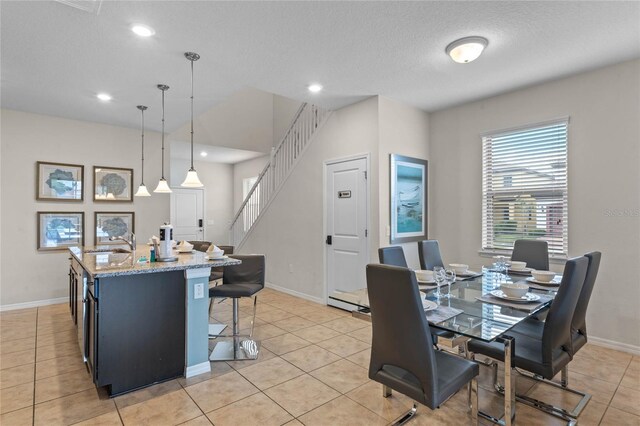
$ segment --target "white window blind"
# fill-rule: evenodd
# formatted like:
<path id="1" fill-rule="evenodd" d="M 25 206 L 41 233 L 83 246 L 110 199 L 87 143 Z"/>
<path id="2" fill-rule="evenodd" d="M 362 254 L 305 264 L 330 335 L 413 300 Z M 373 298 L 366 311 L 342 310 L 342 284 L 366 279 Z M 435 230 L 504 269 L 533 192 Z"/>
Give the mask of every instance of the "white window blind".
<path id="1" fill-rule="evenodd" d="M 568 119 L 554 122 L 513 130 L 483 136 L 483 182 L 482 249 L 490 251 L 511 250 L 516 239 L 534 239 L 547 241 L 551 257 L 567 257 L 568 253 L 567 129 Z"/>

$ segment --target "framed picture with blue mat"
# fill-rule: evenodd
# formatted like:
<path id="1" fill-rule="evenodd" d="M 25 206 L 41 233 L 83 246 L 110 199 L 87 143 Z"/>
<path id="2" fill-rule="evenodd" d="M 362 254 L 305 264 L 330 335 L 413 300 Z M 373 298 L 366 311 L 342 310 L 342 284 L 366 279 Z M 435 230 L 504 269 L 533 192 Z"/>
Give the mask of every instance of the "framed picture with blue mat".
<path id="1" fill-rule="evenodd" d="M 428 189 L 428 162 L 424 160 L 395 154 L 390 154 L 390 243 L 394 244 L 418 241 L 427 239 Z"/>

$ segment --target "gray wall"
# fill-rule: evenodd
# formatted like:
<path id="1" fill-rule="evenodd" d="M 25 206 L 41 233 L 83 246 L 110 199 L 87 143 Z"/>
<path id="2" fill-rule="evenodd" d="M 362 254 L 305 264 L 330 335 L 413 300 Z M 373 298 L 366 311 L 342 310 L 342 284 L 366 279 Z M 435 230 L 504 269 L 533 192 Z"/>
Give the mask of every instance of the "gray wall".
<path id="1" fill-rule="evenodd" d="M 93 165 L 134 168 L 134 192 L 140 182 L 140 130 L 66 119 L 1 109 L 1 170 L 2 190 L 0 195 L 1 213 L 0 305 L 6 305 L 67 297 L 68 252 L 37 252 L 36 211 L 85 211 L 85 245 L 94 245 L 94 211 L 135 211 L 135 231 L 139 241 L 144 242 L 157 230 L 158 226 L 169 219 L 169 194 L 157 194 L 144 198 L 134 198 L 134 203 L 93 203 Z M 85 165 L 85 188 L 83 202 L 52 202 L 36 201 L 36 161 L 58 162 Z M 157 132 L 145 132 L 145 182 L 150 192 L 154 189 L 160 177 L 160 138 Z"/>
<path id="2" fill-rule="evenodd" d="M 640 309 L 640 282 L 634 268 L 640 261 L 640 73 L 640 61 L 636 60 L 532 87 L 431 114 L 431 222 L 432 236 L 440 240 L 445 262 L 462 262 L 474 265 L 489 264 L 491 260 L 477 255 L 481 245 L 481 133 L 570 115 L 568 150 L 569 194 L 569 254 L 576 257 L 594 249 L 603 252 L 600 272 L 588 312 L 589 335 L 607 343 L 629 345 L 629 349 L 640 350 Z M 564 265 L 554 265 L 554 270 L 561 271 Z"/>

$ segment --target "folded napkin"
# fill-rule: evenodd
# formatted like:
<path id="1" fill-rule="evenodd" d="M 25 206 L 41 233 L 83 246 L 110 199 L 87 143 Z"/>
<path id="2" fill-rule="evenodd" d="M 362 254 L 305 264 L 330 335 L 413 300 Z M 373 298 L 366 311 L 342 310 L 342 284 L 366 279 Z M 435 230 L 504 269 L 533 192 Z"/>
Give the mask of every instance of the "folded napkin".
<path id="1" fill-rule="evenodd" d="M 224 250 L 220 249 L 218 246 L 211 244 L 213 245 L 210 245 L 206 252 L 207 254 L 220 253 L 224 254 Z"/>
<path id="2" fill-rule="evenodd" d="M 177 247 L 179 251 L 189 251 L 193 250 L 194 245 L 184 240 L 180 242 Z"/>
<path id="3" fill-rule="evenodd" d="M 486 294 L 475 298 L 482 302 L 489 303 L 497 305 L 510 307 L 514 309 L 528 312 L 532 312 L 538 309 L 542 305 L 548 302 L 553 299 L 553 296 L 541 294 L 540 299 L 534 302 L 522 303 L 516 303 L 495 297 L 490 294 Z"/>

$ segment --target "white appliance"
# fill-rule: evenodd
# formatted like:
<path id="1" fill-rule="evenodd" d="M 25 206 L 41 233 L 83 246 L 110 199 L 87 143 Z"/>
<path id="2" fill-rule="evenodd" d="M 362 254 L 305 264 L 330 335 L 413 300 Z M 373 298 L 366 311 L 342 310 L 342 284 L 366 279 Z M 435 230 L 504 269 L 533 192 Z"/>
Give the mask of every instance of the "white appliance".
<path id="1" fill-rule="evenodd" d="M 159 242 L 157 248 L 156 256 L 156 260 L 161 262 L 165 261 L 174 261 L 178 259 L 173 254 L 172 246 L 173 228 L 171 224 L 166 223 L 160 227 L 160 233 Z"/>

